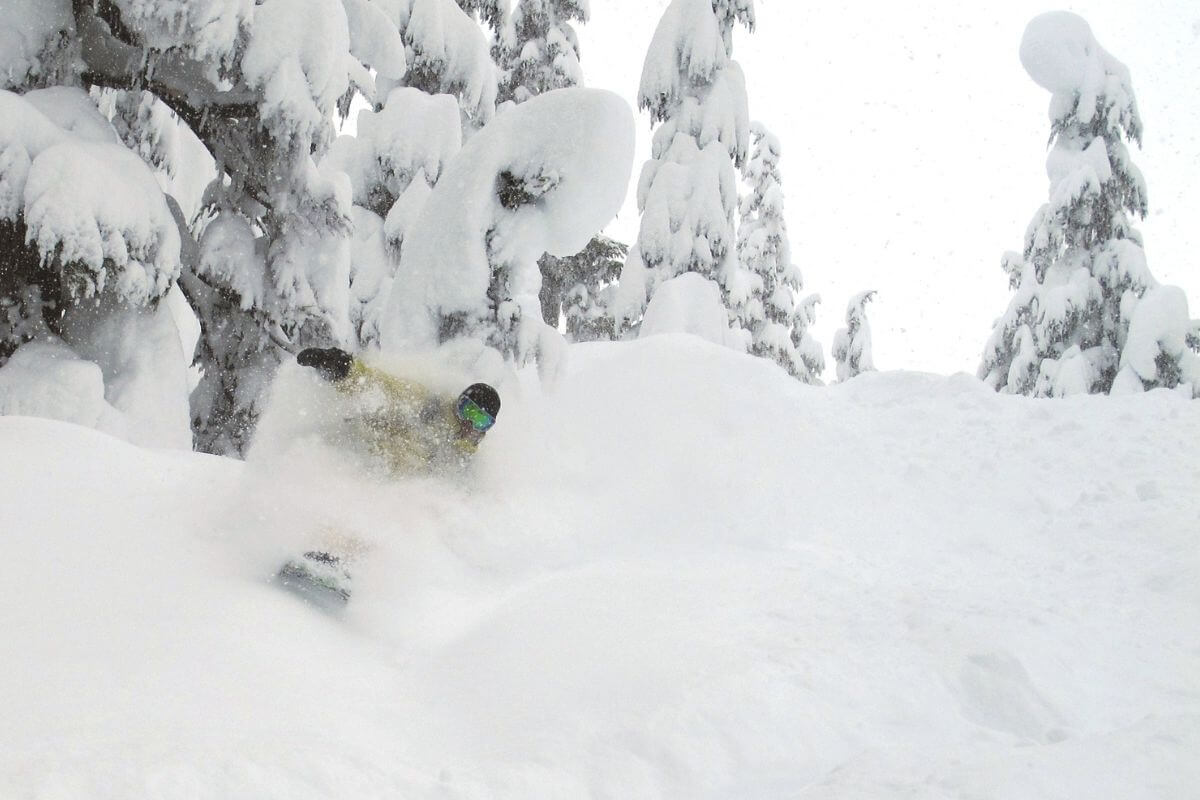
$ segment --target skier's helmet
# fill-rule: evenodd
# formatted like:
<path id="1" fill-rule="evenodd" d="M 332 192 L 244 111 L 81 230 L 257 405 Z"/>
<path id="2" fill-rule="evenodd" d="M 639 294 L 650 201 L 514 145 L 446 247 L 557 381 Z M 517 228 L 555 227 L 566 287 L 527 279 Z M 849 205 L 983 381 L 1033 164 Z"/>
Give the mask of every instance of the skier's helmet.
<path id="1" fill-rule="evenodd" d="M 456 406 L 456 413 L 461 420 L 468 422 L 478 431 L 486 431 L 493 425 L 501 404 L 499 395 L 494 388 L 487 384 L 477 383 L 471 385 L 460 394 Z"/>

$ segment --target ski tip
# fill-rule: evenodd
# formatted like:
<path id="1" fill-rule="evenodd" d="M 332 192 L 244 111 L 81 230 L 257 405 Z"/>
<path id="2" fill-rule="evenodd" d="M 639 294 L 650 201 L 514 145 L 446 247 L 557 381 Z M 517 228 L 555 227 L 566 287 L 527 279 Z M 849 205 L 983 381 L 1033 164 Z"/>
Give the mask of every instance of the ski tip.
<path id="1" fill-rule="evenodd" d="M 296 562 L 288 562 L 275 574 L 274 582 L 309 605 L 328 612 L 336 612 L 345 608 L 349 601 L 351 593 L 344 581 L 347 576 L 340 581 L 337 576 L 321 575 Z"/>

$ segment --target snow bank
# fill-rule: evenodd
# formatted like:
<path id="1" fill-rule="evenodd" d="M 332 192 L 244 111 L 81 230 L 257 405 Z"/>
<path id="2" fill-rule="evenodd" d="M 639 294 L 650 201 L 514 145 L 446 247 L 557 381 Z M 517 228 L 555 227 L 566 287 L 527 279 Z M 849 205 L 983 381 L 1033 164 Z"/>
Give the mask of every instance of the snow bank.
<path id="1" fill-rule="evenodd" d="M 0 796 L 169 797 L 678 798 L 1120 797 L 1124 800 L 1186 800 L 1200 782 L 1200 673 L 1195 442 L 1200 435 L 1200 405 L 1167 392 L 1043 401 L 996 394 L 974 378 L 876 372 L 821 390 L 801 385 L 773 365 L 688 336 L 658 335 L 629 343 L 577 345 L 557 393 L 511 392 L 468 481 L 371 482 L 298 457 L 276 472 L 209 456 L 148 453 L 85 430 L 30 419 L 0 418 L 0 504 L 7 556 L 21 569 L 21 587 L 0 604 L 6 658 L 0 661 L 0 701 L 11 723 L 0 730 Z M 340 619 L 320 614 L 268 583 L 279 561 L 329 526 L 365 537 L 372 547 L 355 568 L 355 599 Z M 299 412 L 311 394 L 283 393 Z"/>
<path id="2" fill-rule="evenodd" d="M 187 365 L 175 321 L 166 303 L 158 309 L 111 316 L 93 308 L 72 310 L 62 322 L 68 334 L 88 335 L 85 345 L 72 348 L 57 339 L 29 342 L 20 347 L 0 371 L 0 415 L 36 416 L 89 427 L 145 447 L 191 450 Z"/>
<path id="3" fill-rule="evenodd" d="M 107 402 L 123 414 L 128 424 L 122 437 L 134 444 L 191 451 L 192 437 L 190 422 L 188 365 L 190 361 L 181 346 L 180 333 L 167 301 L 145 308 L 129 308 L 126 303 L 107 296 L 99 302 L 76 305 L 64 311 L 62 322 L 63 335 L 78 355 L 98 365 L 104 377 L 104 396 Z"/>
<path id="4" fill-rule="evenodd" d="M 118 411 L 105 401 L 103 376 L 100 367 L 93 362 L 82 359 L 68 347 L 58 342 L 31 342 L 19 348 L 0 372 L 0 414 L 45 417 L 88 427 L 124 438 L 128 431 L 127 422 Z"/>

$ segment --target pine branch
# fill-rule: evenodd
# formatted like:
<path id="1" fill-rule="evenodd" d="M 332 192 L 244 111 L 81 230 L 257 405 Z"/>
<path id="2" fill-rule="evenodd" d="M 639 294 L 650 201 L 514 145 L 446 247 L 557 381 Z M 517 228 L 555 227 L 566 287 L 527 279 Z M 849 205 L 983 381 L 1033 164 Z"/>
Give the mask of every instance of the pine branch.
<path id="1" fill-rule="evenodd" d="M 155 94 L 184 120 L 200 138 L 208 144 L 206 123 L 210 115 L 225 119 L 241 119 L 258 115 L 258 93 L 243 87 L 223 91 L 209 80 L 203 63 L 189 57 L 177 50 L 158 51 L 138 45 L 132 33 L 122 20 L 119 9 L 111 1 L 72 0 L 73 13 L 82 44 L 82 55 L 87 69 L 82 77 L 88 84 L 123 90 L 145 90 Z"/>

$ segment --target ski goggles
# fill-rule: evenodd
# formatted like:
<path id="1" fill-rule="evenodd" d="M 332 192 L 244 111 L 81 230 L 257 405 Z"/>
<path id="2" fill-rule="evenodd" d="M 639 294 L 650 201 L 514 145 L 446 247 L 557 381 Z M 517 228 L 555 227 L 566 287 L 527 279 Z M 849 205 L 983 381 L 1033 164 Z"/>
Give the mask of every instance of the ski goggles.
<path id="1" fill-rule="evenodd" d="M 494 417 L 481 408 L 471 399 L 464 397 L 459 400 L 456 410 L 457 415 L 459 419 L 470 423 L 476 431 L 484 432 L 494 425 Z"/>

